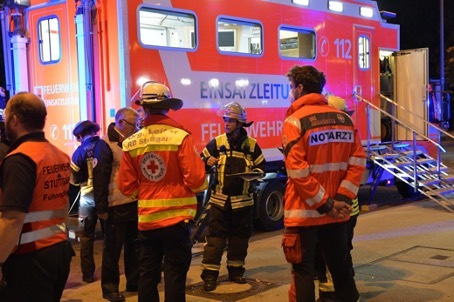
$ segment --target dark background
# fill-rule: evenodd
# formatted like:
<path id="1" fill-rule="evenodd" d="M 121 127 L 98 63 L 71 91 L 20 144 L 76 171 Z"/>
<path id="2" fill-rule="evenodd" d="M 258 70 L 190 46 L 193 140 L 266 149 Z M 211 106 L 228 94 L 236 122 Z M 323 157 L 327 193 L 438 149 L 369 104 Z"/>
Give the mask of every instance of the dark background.
<path id="1" fill-rule="evenodd" d="M 420 48 L 429 48 L 429 75 L 430 79 L 440 79 L 440 0 L 376 0 L 380 11 L 388 11 L 396 13 L 396 18 L 388 20 L 388 23 L 400 24 L 400 47 L 402 50 Z M 454 0 L 444 0 L 444 33 L 445 61 L 446 63 L 450 57 L 453 62 L 454 60 Z M 445 80 L 446 86 L 454 87 L 454 67 L 445 63 Z M 445 51 L 450 47 L 453 49 L 449 54 Z"/>

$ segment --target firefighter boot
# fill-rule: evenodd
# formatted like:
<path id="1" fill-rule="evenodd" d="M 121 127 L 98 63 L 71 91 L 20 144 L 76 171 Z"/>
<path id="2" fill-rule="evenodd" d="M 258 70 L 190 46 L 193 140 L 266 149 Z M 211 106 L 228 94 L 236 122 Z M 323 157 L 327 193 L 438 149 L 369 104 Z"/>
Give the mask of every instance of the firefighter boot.
<path id="1" fill-rule="evenodd" d="M 207 270 L 203 270 L 201 276 L 202 279 L 204 283 L 203 286 L 204 291 L 208 292 L 211 291 L 215 290 L 217 286 L 217 278 L 219 274 L 219 272 L 217 271 Z"/>
<path id="2" fill-rule="evenodd" d="M 235 283 L 240 284 L 246 284 L 247 282 L 245 278 L 243 276 L 245 270 L 244 267 L 240 267 L 228 266 L 227 267 L 229 274 L 229 280 Z"/>

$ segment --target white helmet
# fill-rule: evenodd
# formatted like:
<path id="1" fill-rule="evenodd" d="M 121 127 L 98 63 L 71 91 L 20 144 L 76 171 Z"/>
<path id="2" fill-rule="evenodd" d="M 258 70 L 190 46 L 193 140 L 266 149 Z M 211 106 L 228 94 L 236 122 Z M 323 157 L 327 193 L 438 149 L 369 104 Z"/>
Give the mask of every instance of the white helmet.
<path id="1" fill-rule="evenodd" d="M 155 108 L 176 110 L 180 109 L 183 105 L 182 99 L 172 98 L 168 87 L 160 83 L 153 81 L 146 81 L 142 86 L 140 90 L 140 94 L 139 98 L 136 102 L 137 105 L 148 106 Z"/>

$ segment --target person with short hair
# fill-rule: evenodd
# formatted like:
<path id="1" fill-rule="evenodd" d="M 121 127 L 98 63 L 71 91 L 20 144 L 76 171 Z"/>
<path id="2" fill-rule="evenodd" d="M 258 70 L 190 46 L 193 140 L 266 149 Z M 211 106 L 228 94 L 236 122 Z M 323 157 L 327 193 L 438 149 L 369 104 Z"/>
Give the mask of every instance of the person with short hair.
<path id="1" fill-rule="evenodd" d="M 1 197 L 0 202 L 0 277 L 2 281 L 0 287 L 0 301 L 27 302 L 31 301 L 46 302 L 51 301 L 56 302 L 60 301 L 70 270 L 70 263 L 74 252 L 67 238 L 66 226 L 65 222 L 68 216 L 70 167 L 70 157 L 46 139 L 43 131 L 47 115 L 47 111 L 44 102 L 35 94 L 24 92 L 15 95 L 9 100 L 4 111 L 6 134 L 12 143 L 8 152 L 1 165 L 0 174 Z"/>
<path id="2" fill-rule="evenodd" d="M 366 156 L 356 129 L 349 115 L 330 106 L 322 93 L 326 80 L 325 74 L 312 66 L 302 66 L 296 65 L 287 72 L 291 90 L 289 97 L 291 104 L 287 112 L 282 131 L 283 150 L 288 179 L 284 199 L 284 223 L 285 227 L 282 244 L 287 261 L 292 263 L 292 281 L 289 292 L 289 301 L 315 302 L 314 262 L 317 241 L 332 275 L 337 298 L 343 302 L 357 302 L 360 296 L 355 283 L 351 266 L 347 236 L 348 221 L 352 210 L 352 200 L 356 197 L 365 168 Z"/>
<path id="3" fill-rule="evenodd" d="M 95 202 L 98 214 L 104 221 L 104 241 L 102 258 L 101 281 L 101 286 L 104 298 L 112 302 L 120 302 L 125 301 L 124 295 L 119 292 L 120 273 L 119 268 L 120 256 L 123 248 L 124 268 L 126 279 L 126 292 L 138 292 L 139 267 L 137 250 L 138 230 L 137 199 L 124 196 L 118 188 L 117 181 L 121 159 L 123 155 L 122 146 L 123 141 L 137 131 L 140 117 L 138 112 L 130 107 L 123 107 L 116 112 L 115 121 L 108 126 L 107 134 L 101 138 L 108 144 L 110 152 L 104 152 L 93 170 L 93 185 Z"/>
<path id="4" fill-rule="evenodd" d="M 124 195 L 138 199 L 138 222 L 140 249 L 139 263 L 140 267 L 140 274 L 138 294 L 138 302 L 152 302 L 159 301 L 158 285 L 161 279 L 162 264 L 163 262 L 165 301 L 184 302 L 186 278 L 192 258 L 192 244 L 188 222 L 193 221 L 197 208 L 196 193 L 201 192 L 207 188 L 204 165 L 197 151 L 191 134 L 181 124 L 167 116 L 168 110 L 178 110 L 184 105 L 182 100 L 171 97 L 169 89 L 165 85 L 150 81 L 143 84 L 140 91 L 140 97 L 136 104 L 143 106 L 145 116 L 140 130 L 123 141 L 123 153 L 118 180 L 118 187 Z"/>

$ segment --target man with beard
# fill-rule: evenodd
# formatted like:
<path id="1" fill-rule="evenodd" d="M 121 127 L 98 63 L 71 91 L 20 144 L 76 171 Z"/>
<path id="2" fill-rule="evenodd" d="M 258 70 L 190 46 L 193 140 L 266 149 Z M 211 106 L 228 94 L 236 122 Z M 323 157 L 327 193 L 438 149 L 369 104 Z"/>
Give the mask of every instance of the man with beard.
<path id="1" fill-rule="evenodd" d="M 2 162 L 0 174 L 1 193 L 0 210 L 0 268 L 2 268 L 2 289 L 0 289 L 0 301 L 26 302 L 31 301 L 60 301 L 69 273 L 71 257 L 74 253 L 67 239 L 65 221 L 67 217 L 69 181 L 70 175 L 70 160 L 68 156 L 46 140 L 43 130 L 47 113 L 44 102 L 33 93 L 18 93 L 10 99 L 5 109 L 6 133 L 12 143 L 8 153 Z"/>
<path id="2" fill-rule="evenodd" d="M 356 197 L 365 168 L 366 156 L 356 129 L 348 114 L 330 106 L 322 93 L 326 80 L 324 73 L 311 66 L 294 66 L 287 73 L 291 89 L 289 97 L 291 104 L 287 112 L 282 131 L 285 164 L 288 177 L 284 198 L 285 202 L 284 221 L 285 228 L 282 244 L 287 261 L 292 263 L 292 282 L 289 292 L 289 301 L 308 302 L 315 302 L 314 269 L 315 248 L 318 242 L 332 277 L 337 298 L 342 302 L 356 302 L 359 298 L 349 257 L 347 234 L 348 221 L 352 210 L 352 200 Z"/>

